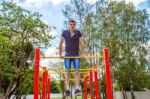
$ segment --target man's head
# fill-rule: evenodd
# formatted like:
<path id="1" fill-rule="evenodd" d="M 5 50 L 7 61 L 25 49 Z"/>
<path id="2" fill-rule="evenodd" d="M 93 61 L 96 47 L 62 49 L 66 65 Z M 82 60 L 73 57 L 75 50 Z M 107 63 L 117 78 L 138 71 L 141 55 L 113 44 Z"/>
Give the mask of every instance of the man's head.
<path id="1" fill-rule="evenodd" d="M 70 20 L 69 21 L 69 29 L 70 31 L 74 31 L 76 26 L 76 21 L 72 19 Z"/>

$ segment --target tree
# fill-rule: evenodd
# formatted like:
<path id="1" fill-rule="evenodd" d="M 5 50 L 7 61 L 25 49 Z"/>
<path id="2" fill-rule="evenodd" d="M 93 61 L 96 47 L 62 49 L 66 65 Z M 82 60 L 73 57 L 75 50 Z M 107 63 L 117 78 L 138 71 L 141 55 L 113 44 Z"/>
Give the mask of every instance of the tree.
<path id="1" fill-rule="evenodd" d="M 48 33 L 51 29 L 50 27 L 40 20 L 41 16 L 43 16 L 36 12 L 32 13 L 31 12 L 24 9 L 11 2 L 4 2 L 1 4 L 0 13 L 0 38 L 1 36 L 0 41 L 3 41 L 0 46 L 0 72 L 0 77 L 2 85 L 0 87 L 4 90 L 0 90 L 5 94 L 5 99 L 10 98 L 11 94 L 13 94 L 15 90 L 21 88 L 22 85 L 23 87 L 25 83 L 22 84 L 22 81 L 27 72 L 32 70 L 33 66 L 34 47 L 38 46 L 38 47 L 42 48 L 47 47 L 51 44 L 49 42 L 52 38 L 52 36 Z M 29 84 L 30 87 L 30 84 L 26 82 L 28 84 L 24 86 L 26 86 Z M 3 83 L 6 82 L 8 83 Z"/>
<path id="2" fill-rule="evenodd" d="M 146 11 L 147 10 L 136 10 L 132 3 L 127 4 L 124 2 L 109 2 L 104 0 L 100 1 L 99 1 L 93 5 L 90 11 L 89 9 L 85 16 L 82 16 L 83 23 L 81 28 L 82 32 L 85 36 L 86 45 L 86 49 L 87 53 L 90 53 L 90 55 L 99 55 L 103 52 L 98 50 L 101 49 L 105 47 L 109 48 L 111 67 L 112 65 L 112 71 L 113 81 L 114 83 L 118 83 L 124 91 L 128 91 L 127 90 L 131 91 L 131 93 L 132 99 L 134 99 L 134 90 L 142 90 L 147 87 L 148 81 L 148 75 L 146 71 L 147 62 L 146 58 L 147 54 L 147 50 L 146 47 L 149 39 L 150 33 L 149 28 L 148 30 L 149 24 L 148 15 Z M 67 13 L 63 13 L 67 16 L 73 15 L 72 18 L 77 18 L 74 14 L 79 16 L 74 6 L 68 10 L 67 7 L 64 11 L 68 12 Z M 75 6 L 77 2 L 74 2 L 69 5 L 73 5 Z M 86 10 L 81 10 L 80 8 L 79 12 L 86 12 Z M 81 4 L 80 4 L 81 8 L 85 5 Z M 94 61 L 94 63 L 99 63 L 98 61 Z M 102 76 L 104 76 L 103 72 L 102 71 Z M 80 2 L 83 0 L 79 0 Z M 76 0 L 71 0 L 74 1 Z M 142 82 L 147 82 L 145 83 Z"/>

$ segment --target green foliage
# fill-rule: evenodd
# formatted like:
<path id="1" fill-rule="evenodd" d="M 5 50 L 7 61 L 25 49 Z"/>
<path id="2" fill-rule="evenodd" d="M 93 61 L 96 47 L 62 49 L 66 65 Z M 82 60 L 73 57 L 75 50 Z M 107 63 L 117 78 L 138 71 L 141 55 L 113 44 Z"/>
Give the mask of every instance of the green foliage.
<path id="1" fill-rule="evenodd" d="M 32 93 L 33 85 L 33 76 L 32 78 L 33 73 L 32 71 L 33 65 L 34 47 L 36 47 L 37 46 L 41 48 L 50 46 L 50 43 L 49 43 L 52 38 L 52 37 L 49 33 L 52 29 L 42 21 L 41 22 L 41 17 L 42 15 L 37 12 L 31 12 L 22 8 L 11 2 L 3 2 L 2 4 L 1 2 L 0 15 L 0 93 L 6 93 L 6 97 L 9 98 L 10 95 L 15 91 L 16 94 L 19 95 L 30 93 Z M 13 85 L 17 85 L 16 87 L 12 87 Z M 13 88 L 12 89 L 12 90 L 9 89 Z"/>
<path id="2" fill-rule="evenodd" d="M 59 83 L 54 80 L 51 82 L 51 92 L 54 93 L 60 93 L 60 85 L 59 87 L 60 83 Z"/>
<path id="3" fill-rule="evenodd" d="M 99 55 L 103 54 L 101 50 L 105 47 L 109 48 L 111 67 L 112 65 L 112 71 L 113 81 L 115 81 L 115 89 L 118 90 L 143 90 L 144 88 L 148 88 L 149 82 L 149 74 L 145 71 L 147 71 L 147 65 L 148 63 L 146 58 L 148 54 L 147 51 L 147 46 L 149 39 L 150 35 L 150 31 L 148 30 L 149 24 L 149 19 L 148 21 L 149 16 L 146 10 L 137 10 L 131 3 L 127 4 L 124 2 L 111 2 L 99 1 L 95 4 L 89 6 L 91 7 L 84 9 L 80 9 L 85 7 L 89 5 L 87 4 L 82 0 L 78 0 L 79 2 L 76 2 L 76 0 L 71 0 L 72 4 L 66 5 L 66 7 L 63 11 L 63 13 L 67 19 L 71 18 L 76 19 L 76 21 L 80 24 L 79 26 L 84 36 L 85 40 L 85 51 L 87 55 Z M 101 64 L 101 61 L 95 60 L 94 59 L 87 62 Z M 105 87 L 103 77 L 102 78 L 101 84 L 104 85 L 101 90 L 103 91 Z M 104 76 L 103 71 L 100 75 Z M 78 9 L 78 6 L 80 2 L 80 7 Z M 82 13 L 87 13 L 85 14 Z"/>

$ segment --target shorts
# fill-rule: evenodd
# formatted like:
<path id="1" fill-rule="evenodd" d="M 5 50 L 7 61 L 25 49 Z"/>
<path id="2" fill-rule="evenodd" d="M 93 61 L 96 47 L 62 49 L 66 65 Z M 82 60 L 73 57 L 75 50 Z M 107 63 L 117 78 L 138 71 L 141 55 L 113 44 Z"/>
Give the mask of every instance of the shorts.
<path id="1" fill-rule="evenodd" d="M 76 70 L 77 72 L 80 68 L 80 59 L 79 58 L 69 59 L 71 58 L 66 58 L 65 60 L 64 58 L 65 68 L 66 71 L 70 71 L 71 67 L 71 63 L 73 62 L 75 72 Z M 79 56 L 79 53 L 73 54 L 65 53 L 65 56 L 69 56 L 67 57 L 72 56 L 76 56 L 74 57 Z"/>

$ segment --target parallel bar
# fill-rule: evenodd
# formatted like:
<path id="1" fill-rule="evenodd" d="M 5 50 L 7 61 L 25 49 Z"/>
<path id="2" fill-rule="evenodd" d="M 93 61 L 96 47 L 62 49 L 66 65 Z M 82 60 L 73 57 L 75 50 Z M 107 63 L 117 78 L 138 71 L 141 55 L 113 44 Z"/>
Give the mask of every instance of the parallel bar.
<path id="1" fill-rule="evenodd" d="M 59 74 L 60 73 L 61 74 L 65 74 L 67 72 L 64 71 L 62 71 L 58 73 L 55 72 L 49 72 L 49 74 Z M 80 72 L 79 70 L 79 73 L 88 73 L 88 71 L 86 72 Z M 69 72 L 72 73 L 76 73 L 74 72 Z"/>
<path id="2" fill-rule="evenodd" d="M 57 81 L 61 81 L 66 79 L 58 79 L 60 80 L 55 80 Z M 68 79 L 71 81 L 75 81 L 75 79 Z M 79 79 L 82 81 L 84 79 Z"/>
<path id="3" fill-rule="evenodd" d="M 87 78 L 85 74 L 84 77 L 84 99 L 88 99 L 88 95 L 87 88 Z"/>
<path id="4" fill-rule="evenodd" d="M 106 85 L 106 91 L 107 99 L 113 99 L 112 85 L 111 78 L 110 68 L 109 55 L 108 50 L 106 47 L 104 50 L 104 54 L 105 58 L 104 56 L 105 66 L 105 73 L 106 77 L 105 75 Z"/>
<path id="5" fill-rule="evenodd" d="M 35 64 L 34 71 L 34 99 L 38 99 L 39 83 L 39 69 L 40 55 L 40 50 L 41 49 L 37 48 L 35 50 L 35 61 L 34 66 Z"/>
<path id="6" fill-rule="evenodd" d="M 88 58 L 86 59 L 90 58 L 88 59 L 92 58 L 99 59 L 103 59 L 105 57 L 103 56 L 88 56 L 76 57 L 73 56 L 69 57 L 64 56 L 60 58 L 59 56 L 49 56 L 45 57 L 47 56 L 43 56 L 39 58 L 44 59 L 58 59 L 56 58 L 60 59 L 71 58 L 69 59 L 80 58 Z"/>
<path id="7" fill-rule="evenodd" d="M 45 86 L 45 98 L 47 99 L 48 97 L 48 71 L 46 69 L 46 72 L 45 83 L 46 81 Z"/>
<path id="8" fill-rule="evenodd" d="M 48 99 L 50 99 L 50 74 L 48 77 Z"/>
<path id="9" fill-rule="evenodd" d="M 63 71 L 61 70 L 65 71 L 65 69 L 61 68 L 63 69 L 57 69 L 53 68 L 55 69 L 51 68 L 46 69 L 49 71 L 53 70 L 51 71 L 55 70 L 59 70 L 58 71 L 60 70 Z M 88 71 L 90 69 L 79 69 L 79 71 Z M 75 71 L 75 69 L 70 69 L 70 71 Z"/>
<path id="10" fill-rule="evenodd" d="M 48 71 L 58 70 L 62 70 L 60 71 L 64 70 L 65 72 L 65 69 L 63 68 L 47 68 Z M 81 69 L 83 68 L 79 69 L 79 71 L 85 71 L 91 69 L 89 68 Z M 98 68 L 103 67 L 106 65 L 102 64 L 98 66 L 100 67 Z M 45 67 L 45 66 L 40 65 L 40 68 Z M 75 69 L 70 69 L 70 71 L 75 71 Z M 82 66 L 81 65 L 81 67 L 82 67 Z"/>
<path id="11" fill-rule="evenodd" d="M 43 67 L 43 71 L 42 84 L 42 99 L 46 99 L 45 95 L 46 91 L 45 88 L 46 90 L 46 67 Z"/>
<path id="12" fill-rule="evenodd" d="M 91 96 L 90 95 L 91 99 L 94 99 L 93 86 L 93 69 L 90 69 L 89 73 L 90 75 L 90 94 Z"/>
<path id="13" fill-rule="evenodd" d="M 94 74 L 95 82 L 94 80 L 95 86 L 95 91 L 96 99 L 100 99 L 99 90 L 99 83 L 98 78 L 97 67 L 94 67 Z"/>

